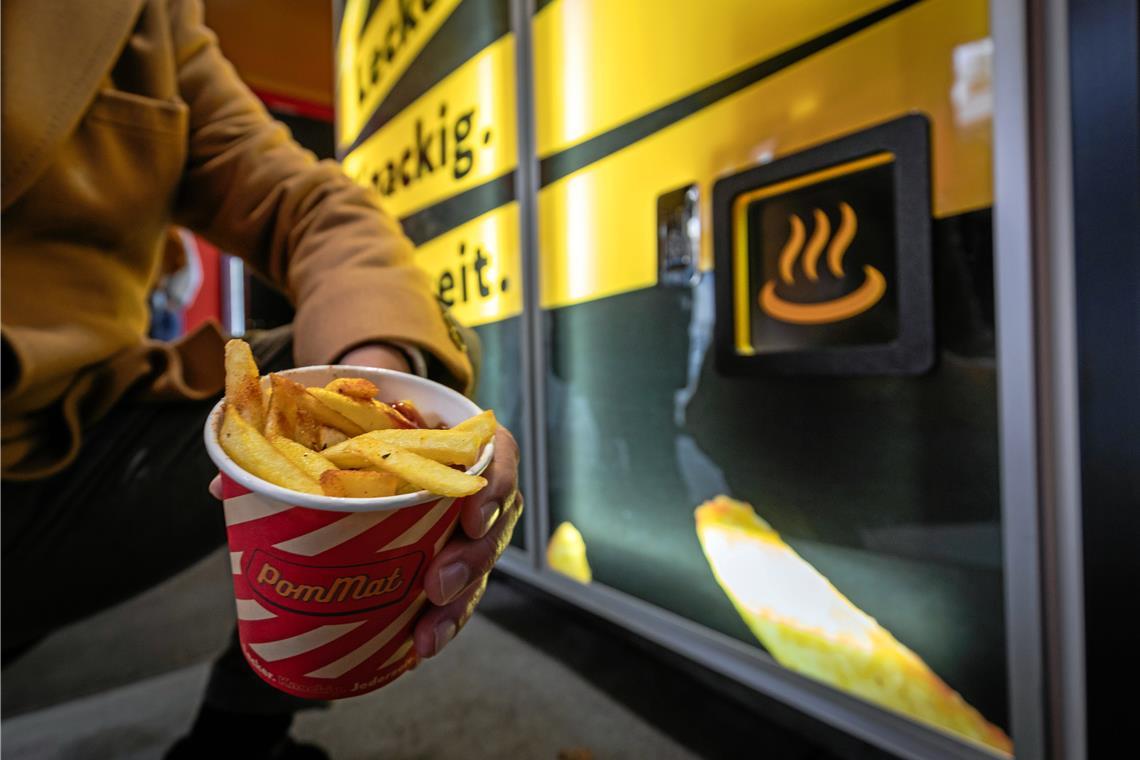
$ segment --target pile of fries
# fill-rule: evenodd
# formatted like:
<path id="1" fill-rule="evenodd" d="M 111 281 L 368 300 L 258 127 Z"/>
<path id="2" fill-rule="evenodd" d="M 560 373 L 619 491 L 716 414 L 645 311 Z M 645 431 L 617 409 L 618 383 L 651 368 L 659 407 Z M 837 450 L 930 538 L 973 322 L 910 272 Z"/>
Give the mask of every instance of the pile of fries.
<path id="1" fill-rule="evenodd" d="M 485 478 L 454 468 L 472 466 L 498 426 L 492 411 L 485 411 L 449 429 L 429 429 L 413 403 L 404 400 L 392 406 L 375 399 L 379 389 L 363 378 L 338 378 L 322 388 L 308 388 L 288 378 L 272 373 L 266 390 L 248 344 L 236 339 L 226 344 L 225 363 L 226 372 L 224 416 L 219 433 L 219 444 L 232 460 L 251 474 L 274 484 L 303 493 L 352 498 L 376 498 L 425 490 L 442 496 L 457 497 L 473 494 L 486 486 Z"/>

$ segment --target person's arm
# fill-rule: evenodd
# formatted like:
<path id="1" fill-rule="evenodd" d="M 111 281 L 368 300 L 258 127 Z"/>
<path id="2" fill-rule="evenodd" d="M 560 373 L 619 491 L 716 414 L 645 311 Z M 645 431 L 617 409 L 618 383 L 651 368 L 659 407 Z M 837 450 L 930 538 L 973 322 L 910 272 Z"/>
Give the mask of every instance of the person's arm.
<path id="1" fill-rule="evenodd" d="M 173 25 L 178 54 L 180 91 L 190 110 L 190 138 L 186 172 L 177 204 L 177 221 L 243 258 L 288 291 L 298 308 L 294 326 L 296 360 L 303 365 L 338 361 L 406 369 L 407 363 L 395 346 L 406 345 L 422 349 L 452 376 L 454 386 L 470 391 L 473 373 L 460 327 L 445 319 L 424 274 L 412 264 L 410 243 L 401 234 L 395 221 L 380 211 L 373 195 L 349 181 L 334 162 L 319 163 L 293 142 L 283 127 L 272 120 L 219 52 L 214 35 L 204 26 L 198 0 L 172 0 Z M 424 588 L 430 603 L 416 623 L 413 636 L 418 653 L 426 658 L 437 654 L 465 624 L 484 591 L 490 569 L 506 547 L 524 504 L 518 489 L 518 447 L 510 433 L 501 427 L 495 437 L 496 454 L 486 473 L 487 487 L 464 501 L 458 529 L 425 571 Z"/>
<path id="2" fill-rule="evenodd" d="M 412 263 L 412 247 L 394 220 L 378 208 L 376 195 L 350 181 L 334 161 L 319 162 L 292 140 L 286 128 L 273 120 L 223 56 L 213 33 L 204 25 L 200 0 L 171 0 L 171 10 L 180 95 L 189 107 L 190 132 L 186 167 L 176 203 L 176 221 L 243 259 L 290 295 L 297 308 L 293 331 L 298 365 L 327 363 L 387 343 L 378 349 L 400 369 L 406 358 L 399 349 L 386 347 L 403 345 L 418 348 L 436 360 L 430 364 L 445 370 L 441 380 L 467 391 L 472 385 L 471 363 L 433 295 L 427 275 Z"/>

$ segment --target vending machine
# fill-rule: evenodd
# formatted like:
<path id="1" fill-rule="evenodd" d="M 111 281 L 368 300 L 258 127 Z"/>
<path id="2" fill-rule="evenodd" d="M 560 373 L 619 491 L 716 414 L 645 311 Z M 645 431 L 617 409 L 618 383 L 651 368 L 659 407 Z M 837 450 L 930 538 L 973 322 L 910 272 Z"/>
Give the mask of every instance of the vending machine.
<path id="1" fill-rule="evenodd" d="M 1058 21 L 999 0 L 803 0 L 780 2 L 653 0 L 347 0 L 335 4 L 336 150 L 349 176 L 377 191 L 414 243 L 442 304 L 480 335 L 484 355 L 476 399 L 521 438 L 528 507 L 503 566 L 508 572 L 824 722 L 897 754 L 913 757 L 1037 757 L 1074 739 L 1080 705 L 1071 666 L 1080 644 L 1068 629 L 1048 628 L 1080 606 L 1074 590 L 1041 600 L 1042 577 L 1077 571 L 1080 548 L 1054 530 L 1068 518 L 1063 509 L 1043 522 L 1039 474 L 1052 455 L 1033 446 L 1042 405 L 1065 382 L 1042 389 L 1035 339 L 1033 228 L 1057 199 L 1034 192 L 1034 133 L 1045 121 L 1027 106 L 1033 87 L 1055 81 L 1027 64 Z"/>

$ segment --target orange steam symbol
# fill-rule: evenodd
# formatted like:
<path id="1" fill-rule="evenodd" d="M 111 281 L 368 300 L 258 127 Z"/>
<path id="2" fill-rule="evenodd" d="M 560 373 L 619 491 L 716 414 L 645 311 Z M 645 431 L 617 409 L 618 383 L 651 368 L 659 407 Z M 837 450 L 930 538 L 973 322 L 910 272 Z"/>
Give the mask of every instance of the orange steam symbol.
<path id="1" fill-rule="evenodd" d="M 827 267 L 835 278 L 844 278 L 843 258 L 856 233 L 857 225 L 856 214 L 847 203 L 840 203 L 841 223 L 832 238 L 829 218 L 818 208 L 814 210 L 814 230 L 804 249 L 805 230 L 803 221 L 795 214 L 790 216 L 791 233 L 778 258 L 779 278 L 789 285 L 794 282 L 793 268 L 803 248 L 803 270 L 808 280 L 815 283 L 819 279 L 818 264 L 827 244 Z M 874 267 L 864 266 L 865 281 L 858 289 L 842 297 L 821 303 L 797 303 L 784 300 L 776 292 L 776 279 L 770 280 L 763 286 L 759 295 L 759 303 L 762 309 L 771 316 L 782 321 L 797 324 L 822 324 L 841 321 L 862 313 L 876 304 L 886 291 L 885 277 Z"/>

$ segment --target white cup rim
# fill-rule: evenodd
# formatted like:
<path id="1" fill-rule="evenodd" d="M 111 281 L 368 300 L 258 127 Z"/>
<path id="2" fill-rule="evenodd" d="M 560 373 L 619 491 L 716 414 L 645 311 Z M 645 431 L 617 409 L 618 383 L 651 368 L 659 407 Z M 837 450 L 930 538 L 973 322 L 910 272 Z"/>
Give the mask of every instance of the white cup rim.
<path id="1" fill-rule="evenodd" d="M 314 509 L 341 512 L 367 512 L 395 510 L 419 505 L 446 497 L 426 491 L 376 498 L 349 498 L 307 494 L 285 488 L 259 478 L 240 467 L 222 449 L 217 434 L 224 408 L 224 398 L 213 407 L 204 427 L 204 439 L 208 455 L 221 472 L 247 489 L 286 504 Z M 484 411 L 473 402 L 453 389 L 425 378 L 392 370 L 352 365 L 316 365 L 275 372 L 284 377 L 294 374 L 323 370 L 341 372 L 349 371 L 356 377 L 363 377 L 382 385 L 384 377 L 398 378 L 400 382 L 421 385 L 430 392 L 448 396 L 470 410 L 469 416 L 474 416 Z M 477 461 L 465 471 L 476 476 L 485 470 L 494 455 L 494 441 L 484 446 Z M 424 412 L 430 414 L 435 410 L 425 408 Z"/>

